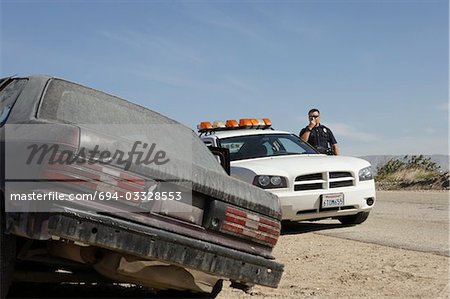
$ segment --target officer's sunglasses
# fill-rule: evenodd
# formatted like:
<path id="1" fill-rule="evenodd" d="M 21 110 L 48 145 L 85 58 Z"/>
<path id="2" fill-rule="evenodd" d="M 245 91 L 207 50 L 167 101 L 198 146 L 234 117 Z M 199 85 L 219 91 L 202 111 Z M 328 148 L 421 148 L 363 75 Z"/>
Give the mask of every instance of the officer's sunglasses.
<path id="1" fill-rule="evenodd" d="M 310 115 L 309 118 L 316 118 L 320 117 L 320 115 Z"/>

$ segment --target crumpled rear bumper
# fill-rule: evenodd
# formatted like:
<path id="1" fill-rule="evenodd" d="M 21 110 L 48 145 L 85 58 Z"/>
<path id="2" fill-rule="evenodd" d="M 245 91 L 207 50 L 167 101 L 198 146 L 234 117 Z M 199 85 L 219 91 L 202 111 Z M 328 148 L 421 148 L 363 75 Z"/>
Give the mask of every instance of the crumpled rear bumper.
<path id="1" fill-rule="evenodd" d="M 108 249 L 126 254 L 138 256 L 150 260 L 157 260 L 187 268 L 205 272 L 214 275 L 243 283 L 256 284 L 272 287 L 277 287 L 282 275 L 284 265 L 262 257 L 238 251 L 233 249 L 169 232 L 160 229 L 102 215 L 83 212 L 57 214 L 50 216 L 48 226 L 49 234 L 54 238 L 62 238 Z"/>

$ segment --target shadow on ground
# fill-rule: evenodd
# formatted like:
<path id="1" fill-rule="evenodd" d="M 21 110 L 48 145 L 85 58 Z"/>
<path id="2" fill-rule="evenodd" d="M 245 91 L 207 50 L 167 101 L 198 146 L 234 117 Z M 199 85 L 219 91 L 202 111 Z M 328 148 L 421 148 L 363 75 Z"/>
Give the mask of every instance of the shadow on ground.
<path id="1" fill-rule="evenodd" d="M 208 296 L 193 293 L 177 291 L 161 291 L 157 293 L 137 286 L 126 286 L 106 284 L 90 285 L 92 284 L 48 284 L 26 283 L 16 283 L 10 290 L 7 298 L 85 298 L 83 299 L 92 298 L 208 298 Z"/>
<path id="2" fill-rule="evenodd" d="M 353 225 L 345 225 L 338 223 L 332 223 L 310 222 L 283 222 L 282 227 L 281 235 L 289 235 L 306 233 L 310 232 L 326 230 L 342 228 L 348 227 Z"/>

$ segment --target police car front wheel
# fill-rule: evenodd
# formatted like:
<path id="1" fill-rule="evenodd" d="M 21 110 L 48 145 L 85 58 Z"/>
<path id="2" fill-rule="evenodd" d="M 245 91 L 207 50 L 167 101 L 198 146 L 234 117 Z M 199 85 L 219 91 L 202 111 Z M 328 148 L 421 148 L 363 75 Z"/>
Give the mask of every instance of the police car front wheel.
<path id="1" fill-rule="evenodd" d="M 342 224 L 351 225 L 360 224 L 367 220 L 368 216 L 369 216 L 369 212 L 361 212 L 355 215 L 346 216 L 342 216 L 337 218 Z"/>

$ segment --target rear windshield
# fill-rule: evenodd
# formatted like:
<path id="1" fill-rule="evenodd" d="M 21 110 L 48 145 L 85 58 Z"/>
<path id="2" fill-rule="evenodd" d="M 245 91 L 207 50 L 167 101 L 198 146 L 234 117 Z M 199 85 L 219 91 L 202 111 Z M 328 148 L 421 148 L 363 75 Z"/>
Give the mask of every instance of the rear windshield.
<path id="1" fill-rule="evenodd" d="M 47 119 L 76 124 L 166 124 L 177 123 L 159 114 L 114 96 L 89 88 L 73 83 L 57 79 L 53 79 L 50 83 L 39 110 L 38 117 Z"/>
<path id="2" fill-rule="evenodd" d="M 182 155 L 188 152 L 193 163 L 221 172 L 224 172 L 220 165 L 194 132 L 187 127 L 156 112 L 111 95 L 70 82 L 54 78 L 50 83 L 41 103 L 37 117 L 55 121 L 74 124 L 80 127 L 85 127 L 111 135 L 129 138 L 136 136 L 142 137 L 142 131 L 146 131 L 145 136 L 152 135 L 150 139 L 141 141 L 151 144 L 156 141 L 164 144 L 166 148 L 170 148 Z"/>
<path id="3" fill-rule="evenodd" d="M 7 119 L 16 101 L 27 81 L 27 79 L 15 79 L 8 83 L 6 82 L 10 79 L 1 79 L 0 89 L 0 126 L 3 126 Z"/>

